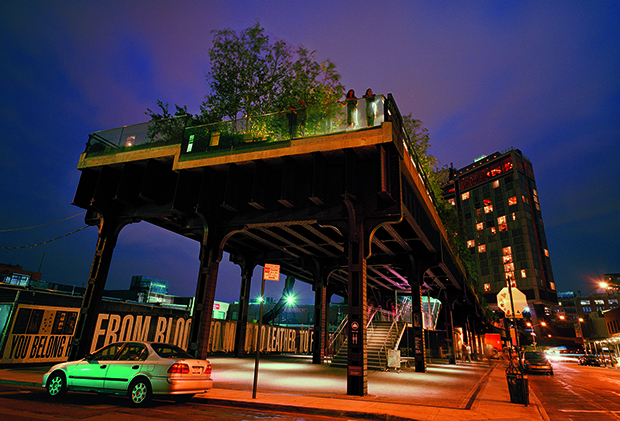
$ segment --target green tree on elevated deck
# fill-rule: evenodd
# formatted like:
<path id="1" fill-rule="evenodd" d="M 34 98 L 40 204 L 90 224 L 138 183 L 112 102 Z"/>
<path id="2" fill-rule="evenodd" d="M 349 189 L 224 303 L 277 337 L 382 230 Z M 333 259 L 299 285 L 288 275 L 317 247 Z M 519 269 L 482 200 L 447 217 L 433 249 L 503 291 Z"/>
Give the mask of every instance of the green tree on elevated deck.
<path id="1" fill-rule="evenodd" d="M 279 40 L 272 43 L 262 27 L 257 23 L 239 34 L 230 28 L 215 31 L 213 45 L 209 51 L 211 70 L 207 75 L 210 90 L 201 107 L 203 123 L 216 122 L 224 118 L 233 119 L 264 114 L 296 106 L 301 98 L 309 105 L 336 101 L 344 93 L 344 88 L 340 83 L 340 77 L 334 64 L 328 60 L 317 62 L 315 51 L 310 51 L 301 46 L 295 49 L 285 41 Z"/>

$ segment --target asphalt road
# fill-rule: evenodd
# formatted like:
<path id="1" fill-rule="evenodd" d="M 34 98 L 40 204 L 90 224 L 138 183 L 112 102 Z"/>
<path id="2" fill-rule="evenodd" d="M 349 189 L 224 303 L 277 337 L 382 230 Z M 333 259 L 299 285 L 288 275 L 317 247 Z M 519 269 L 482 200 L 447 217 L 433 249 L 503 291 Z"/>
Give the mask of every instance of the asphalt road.
<path id="1" fill-rule="evenodd" d="M 620 369 L 600 367 L 580 366 L 575 363 L 554 363 L 554 376 L 534 374 L 528 376 L 531 390 L 535 393 L 552 421 L 561 421 L 565 420 L 578 421 L 595 421 L 620 420 Z"/>
<path id="2" fill-rule="evenodd" d="M 205 404 L 197 400 L 182 404 L 177 404 L 172 401 L 156 400 L 147 408 L 132 408 L 128 399 L 123 397 L 91 394 L 93 393 L 69 393 L 58 402 L 47 396 L 44 389 L 20 386 L 0 384 L 0 421 L 71 420 L 106 421 L 143 421 L 193 419 L 209 421 L 273 420 L 280 421 L 319 421 L 338 420 L 339 418 L 300 414 L 284 413 L 273 411 L 257 411 L 241 408 L 225 407 Z"/>

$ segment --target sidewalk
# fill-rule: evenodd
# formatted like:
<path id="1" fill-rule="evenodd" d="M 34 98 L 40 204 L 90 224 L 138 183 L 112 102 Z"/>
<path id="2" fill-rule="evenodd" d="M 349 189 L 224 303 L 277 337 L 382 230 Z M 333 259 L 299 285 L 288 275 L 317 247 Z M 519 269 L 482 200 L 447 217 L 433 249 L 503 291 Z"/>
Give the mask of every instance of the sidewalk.
<path id="1" fill-rule="evenodd" d="M 412 405 L 404 400 L 394 402 L 385 402 L 372 395 L 361 397 L 343 395 L 339 396 L 319 396 L 310 393 L 306 394 L 268 391 L 263 393 L 259 387 L 256 399 L 252 399 L 252 390 L 242 390 L 233 386 L 219 387 L 216 382 L 213 389 L 205 394 L 196 395 L 193 399 L 217 405 L 261 410 L 265 409 L 304 414 L 351 418 L 379 420 L 494 420 L 550 420 L 537 398 L 530 388 L 530 402 L 528 406 L 511 403 L 506 379 L 504 362 L 494 362 L 488 368 L 473 389 L 469 391 L 466 404 L 461 408 L 443 407 L 429 398 L 428 405 L 418 403 Z M 40 387 L 42 375 L 47 370 L 43 367 L 29 368 L 24 367 L 10 368 L 0 368 L 0 383 Z M 436 392 L 441 392 L 442 385 L 438 384 Z M 483 363 L 469 363 L 479 366 Z M 423 373 L 425 377 L 434 374 Z M 300 377 L 305 376 L 300 369 Z"/>

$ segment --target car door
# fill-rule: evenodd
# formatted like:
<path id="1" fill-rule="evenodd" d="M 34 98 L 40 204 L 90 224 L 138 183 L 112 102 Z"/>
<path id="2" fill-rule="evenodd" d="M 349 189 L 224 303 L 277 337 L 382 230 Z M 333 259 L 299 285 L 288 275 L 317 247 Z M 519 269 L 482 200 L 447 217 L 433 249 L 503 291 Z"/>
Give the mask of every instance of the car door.
<path id="1" fill-rule="evenodd" d="M 94 353 L 89 355 L 84 359 L 76 363 L 68 373 L 68 385 L 70 389 L 97 390 L 104 390 L 104 382 L 109 365 L 113 361 L 115 356 L 124 344 L 122 343 L 115 343 L 109 345 Z"/>
<path id="2" fill-rule="evenodd" d="M 148 352 L 146 346 L 141 343 L 128 343 L 116 356 L 114 360 L 109 363 L 105 376 L 104 387 L 106 391 L 117 392 L 126 391 L 135 375 L 140 372 L 144 361 L 148 356 Z"/>

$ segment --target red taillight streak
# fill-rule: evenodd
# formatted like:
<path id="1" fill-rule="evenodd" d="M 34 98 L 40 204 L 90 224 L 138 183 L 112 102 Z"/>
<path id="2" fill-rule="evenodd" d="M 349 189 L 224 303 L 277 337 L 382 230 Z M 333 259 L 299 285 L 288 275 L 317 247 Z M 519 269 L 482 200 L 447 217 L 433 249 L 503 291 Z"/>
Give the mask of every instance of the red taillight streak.
<path id="1" fill-rule="evenodd" d="M 168 369 L 168 373 L 173 374 L 173 373 L 182 374 L 189 374 L 189 367 L 187 364 L 181 363 L 175 363 Z"/>
<path id="2" fill-rule="evenodd" d="M 207 364 L 207 365 L 204 372 L 205 374 L 209 374 L 210 375 L 212 371 L 212 366 L 211 364 Z"/>

